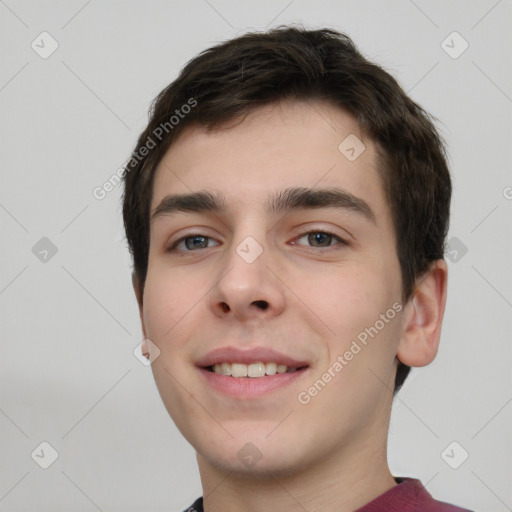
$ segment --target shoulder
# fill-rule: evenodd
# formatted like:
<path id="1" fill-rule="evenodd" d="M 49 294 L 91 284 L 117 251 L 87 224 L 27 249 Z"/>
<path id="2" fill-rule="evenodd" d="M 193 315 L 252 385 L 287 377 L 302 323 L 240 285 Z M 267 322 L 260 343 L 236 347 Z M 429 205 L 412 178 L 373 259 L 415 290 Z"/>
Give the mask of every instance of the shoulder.
<path id="1" fill-rule="evenodd" d="M 449 503 L 436 500 L 426 489 L 419 479 L 409 478 L 398 478 L 399 484 L 393 489 L 396 489 L 399 496 L 401 493 L 406 500 L 410 499 L 411 505 L 415 505 L 418 512 L 473 512 Z M 399 491 L 402 486 L 402 492 Z"/>
<path id="2" fill-rule="evenodd" d="M 393 487 L 383 494 L 355 512 L 384 512 L 390 510 L 399 510 L 402 512 L 473 512 L 448 503 L 435 500 L 425 488 L 420 480 L 406 477 L 395 477 L 397 485 Z"/>
<path id="3" fill-rule="evenodd" d="M 203 509 L 203 497 L 199 497 L 189 508 L 182 512 L 204 512 Z"/>

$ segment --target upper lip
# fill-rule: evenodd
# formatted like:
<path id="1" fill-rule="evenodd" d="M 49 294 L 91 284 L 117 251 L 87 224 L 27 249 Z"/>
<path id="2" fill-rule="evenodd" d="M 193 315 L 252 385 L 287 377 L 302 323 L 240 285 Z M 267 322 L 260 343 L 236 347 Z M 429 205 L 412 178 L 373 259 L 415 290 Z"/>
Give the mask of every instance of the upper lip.
<path id="1" fill-rule="evenodd" d="M 259 362 L 274 362 L 278 364 L 282 364 L 293 368 L 297 368 L 305 366 L 309 366 L 308 362 L 304 360 L 298 360 L 284 354 L 276 351 L 268 347 L 255 347 L 243 349 L 227 346 L 213 350 L 196 361 L 196 365 L 202 367 L 207 367 L 224 362 L 249 364 Z"/>

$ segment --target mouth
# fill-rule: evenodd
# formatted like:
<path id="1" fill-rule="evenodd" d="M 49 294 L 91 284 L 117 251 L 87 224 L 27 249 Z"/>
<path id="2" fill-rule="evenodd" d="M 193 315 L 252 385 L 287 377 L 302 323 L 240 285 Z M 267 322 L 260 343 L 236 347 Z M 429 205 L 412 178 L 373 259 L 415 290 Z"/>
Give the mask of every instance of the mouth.
<path id="1" fill-rule="evenodd" d="M 264 377 L 297 372 L 307 368 L 307 365 L 299 366 L 295 367 L 271 361 L 267 362 L 258 361 L 250 364 L 224 362 L 204 367 L 204 369 L 212 373 L 234 378 L 264 378 Z"/>
<path id="2" fill-rule="evenodd" d="M 195 364 L 199 371 L 202 381 L 206 388 L 222 396 L 242 400 L 255 399 L 270 395 L 284 393 L 286 389 L 290 390 L 290 385 L 310 373 L 311 367 L 309 361 L 305 359 L 296 359 L 287 354 L 275 350 L 269 347 L 252 347 L 242 349 L 233 345 L 215 349 L 204 356 L 196 360 Z"/>

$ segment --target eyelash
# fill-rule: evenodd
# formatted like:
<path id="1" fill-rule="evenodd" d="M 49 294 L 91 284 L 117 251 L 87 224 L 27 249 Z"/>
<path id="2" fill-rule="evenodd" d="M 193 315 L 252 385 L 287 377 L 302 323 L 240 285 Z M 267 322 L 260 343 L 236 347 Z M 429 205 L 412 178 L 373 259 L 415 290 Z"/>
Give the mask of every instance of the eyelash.
<path id="1" fill-rule="evenodd" d="M 296 239 L 301 239 L 306 236 L 313 233 L 319 233 L 331 236 L 339 241 L 341 246 L 347 246 L 350 244 L 348 242 L 332 232 L 323 230 L 316 230 L 314 229 L 301 234 Z M 200 237 L 205 238 L 209 240 L 214 238 L 207 236 L 200 233 L 192 233 L 181 238 L 175 241 L 169 249 L 167 249 L 167 252 L 173 252 L 177 250 L 177 246 L 182 242 L 189 238 Z M 315 247 L 311 246 L 308 248 L 315 249 L 330 249 L 336 245 L 336 244 L 323 247 Z M 193 250 L 187 249 L 182 252 L 196 252 Z M 203 248 L 198 249 L 203 250 L 209 248 L 207 247 Z M 303 245 L 301 244 L 294 243 L 294 245 Z"/>

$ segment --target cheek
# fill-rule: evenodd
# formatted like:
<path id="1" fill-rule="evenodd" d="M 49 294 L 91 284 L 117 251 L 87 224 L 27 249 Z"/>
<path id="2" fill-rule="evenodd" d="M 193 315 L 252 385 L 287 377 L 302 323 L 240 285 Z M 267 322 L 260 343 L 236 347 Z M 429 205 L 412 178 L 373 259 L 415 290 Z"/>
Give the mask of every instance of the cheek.
<path id="1" fill-rule="evenodd" d="M 368 379 L 368 368 L 380 369 L 386 374 L 394 360 L 394 345 L 399 336 L 399 316 L 393 307 L 399 297 L 393 276 L 387 275 L 378 263 L 374 265 L 352 266 L 345 271 L 334 274 L 328 279 L 322 279 L 323 288 L 315 288 L 317 314 L 329 329 L 326 339 L 329 366 L 340 357 L 348 361 L 348 367 L 343 371 L 344 377 L 337 380 L 340 384 L 346 379 L 359 381 Z M 314 289 L 311 282 L 309 290 Z"/>
<path id="2" fill-rule="evenodd" d="M 358 418 L 362 426 L 376 412 L 377 406 L 388 393 L 387 383 L 391 386 L 390 379 L 394 370 L 395 342 L 399 335 L 399 313 L 392 307 L 397 304 L 394 285 L 391 278 L 381 273 L 382 269 L 373 270 L 368 266 L 358 268 L 353 265 L 349 271 L 339 273 L 324 281 L 325 288 L 322 293 L 316 293 L 316 303 L 323 322 L 328 325 L 331 332 L 324 340 L 329 355 L 318 368 L 310 383 L 313 387 L 303 390 L 309 394 L 308 389 L 318 398 L 311 399 L 312 408 L 318 408 L 318 417 L 323 417 L 325 408 L 331 407 L 333 403 L 344 404 L 338 415 L 334 412 L 335 422 L 342 428 L 351 429 L 354 418 Z M 328 381 L 328 385 L 318 384 L 319 380 Z M 351 411 L 353 418 L 348 417 L 345 411 Z"/>
<path id="3" fill-rule="evenodd" d="M 170 340 L 179 341 L 180 337 L 176 334 L 187 325 L 187 315 L 192 314 L 194 310 L 204 298 L 204 279 L 202 284 L 198 277 L 190 273 L 183 273 L 175 269 L 167 269 L 161 266 L 150 265 L 145 285 L 143 313 L 147 336 L 159 346 L 164 344 L 168 345 Z M 173 346 L 177 343 L 173 342 Z"/>
<path id="4" fill-rule="evenodd" d="M 353 265 L 340 272 L 335 272 L 320 279 L 313 280 L 303 289 L 308 291 L 304 296 L 314 301 L 316 312 L 339 340 L 345 340 L 367 326 L 369 322 L 375 322 L 382 309 L 385 302 L 386 290 L 382 288 L 382 284 L 376 274 L 366 266 L 362 268 Z"/>

